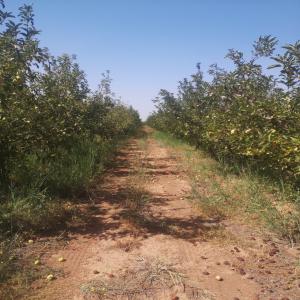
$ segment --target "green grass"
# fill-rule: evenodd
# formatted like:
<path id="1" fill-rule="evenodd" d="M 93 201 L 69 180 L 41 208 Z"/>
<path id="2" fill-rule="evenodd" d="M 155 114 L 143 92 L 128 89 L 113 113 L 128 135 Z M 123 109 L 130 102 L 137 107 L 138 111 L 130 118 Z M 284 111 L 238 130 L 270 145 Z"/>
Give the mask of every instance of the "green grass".
<path id="1" fill-rule="evenodd" d="M 152 136 L 161 143 L 172 148 L 176 156 L 180 159 L 182 167 L 189 176 L 192 186 L 191 199 L 207 216 L 222 218 L 236 218 L 242 221 L 249 222 L 272 230 L 293 243 L 300 240 L 300 193 L 287 184 L 279 184 L 267 178 L 261 176 L 249 168 L 237 164 L 231 165 L 216 160 L 204 151 L 198 150 L 187 144 L 165 133 L 155 131 Z"/>
<path id="2" fill-rule="evenodd" d="M 54 152 L 42 153 L 31 153 L 27 155 L 21 161 L 16 161 L 11 168 L 11 181 L 13 185 L 22 189 L 23 191 L 27 189 L 31 190 L 33 186 L 40 186 L 48 191 L 52 195 L 66 197 L 71 196 L 85 189 L 90 182 L 95 173 L 100 173 L 115 151 L 116 141 L 90 140 L 89 139 L 75 140 L 71 147 L 57 147 Z"/>
<path id="3" fill-rule="evenodd" d="M 104 166 L 113 152 L 113 145 L 107 142 L 98 143 L 82 139 L 82 141 L 78 141 L 69 149 L 58 148 L 53 156 L 48 153 L 29 153 L 22 161 L 14 162 L 11 167 L 11 183 L 8 191 L 3 191 L 0 200 L 0 241 L 19 232 L 38 232 L 56 228 L 67 221 L 70 216 L 69 212 L 66 208 L 66 202 L 76 197 L 77 193 L 87 189 L 94 175 L 102 171 Z"/>
<path id="4" fill-rule="evenodd" d="M 36 189 L 32 189 L 30 193 L 27 189 L 26 195 L 12 189 L 11 192 L 7 197 L 6 201 L 0 204 L 0 234 L 2 238 L 11 236 L 16 233 L 25 232 L 41 231 L 58 226 L 63 220 L 67 218 L 65 208 L 64 210 L 63 202 L 58 199 L 53 199 L 44 191 Z"/>

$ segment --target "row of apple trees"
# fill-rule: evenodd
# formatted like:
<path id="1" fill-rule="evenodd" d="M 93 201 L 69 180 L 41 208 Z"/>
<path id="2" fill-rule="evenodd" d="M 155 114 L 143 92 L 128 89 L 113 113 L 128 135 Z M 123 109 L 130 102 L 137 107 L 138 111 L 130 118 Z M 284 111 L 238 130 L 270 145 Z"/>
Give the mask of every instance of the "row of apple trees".
<path id="1" fill-rule="evenodd" d="M 300 41 L 284 46 L 277 51 L 276 46 L 278 42 L 276 38 L 269 36 L 262 36 L 253 45 L 253 51 L 250 59 L 246 59 L 242 52 L 230 49 L 226 57 L 232 61 L 234 67 L 230 71 L 221 68 L 215 64 L 211 66 L 208 72 L 212 80 L 205 80 L 199 64 L 195 74 L 179 83 L 177 96 L 163 89 L 155 100 L 157 109 L 150 117 L 148 121 L 152 126 L 186 140 L 196 146 L 204 148 L 214 155 L 222 159 L 250 164 L 260 170 L 279 179 L 283 179 L 299 186 L 300 182 Z M 261 64 L 265 65 L 268 60 L 268 66 L 265 70 Z"/>
<path id="2" fill-rule="evenodd" d="M 53 57 L 46 48 L 42 48 L 38 39 L 39 33 L 34 24 L 34 15 L 32 6 L 26 5 L 20 7 L 17 16 L 7 11 L 3 1 L 0 1 L 0 177 L 0 188 L 2 195 L 12 187 L 32 188 L 32 185 L 39 185 L 55 192 L 67 192 L 85 183 L 95 171 L 97 164 L 104 162 L 111 149 L 113 142 L 133 132 L 140 123 L 139 115 L 136 111 L 116 100 L 110 89 L 110 80 L 109 73 L 105 73 L 97 91 L 91 92 L 84 72 L 80 69 L 75 56 L 65 55 Z"/>

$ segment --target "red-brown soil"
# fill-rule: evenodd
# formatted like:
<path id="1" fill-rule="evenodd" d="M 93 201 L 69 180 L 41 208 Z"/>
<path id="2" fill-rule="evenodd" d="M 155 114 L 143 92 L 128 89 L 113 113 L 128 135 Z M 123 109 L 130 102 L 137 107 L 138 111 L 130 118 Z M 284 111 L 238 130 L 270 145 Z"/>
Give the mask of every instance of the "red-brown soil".
<path id="1" fill-rule="evenodd" d="M 60 300 L 75 299 L 202 299 L 238 300 L 271 299 L 300 299 L 299 276 L 296 272 L 296 264 L 299 257 L 299 249 L 289 247 L 287 243 L 269 234 L 265 234 L 245 224 L 237 224 L 230 220 L 222 221 L 203 217 L 198 209 L 187 199 L 191 188 L 187 176 L 178 169 L 178 161 L 171 151 L 148 136 L 142 147 L 139 139 L 132 139 L 117 156 L 115 166 L 95 185 L 92 195 L 94 203 L 90 213 L 90 221 L 85 225 L 72 228 L 66 234 L 67 244 L 55 250 L 46 248 L 41 263 L 59 271 L 56 275 L 56 279 L 51 281 L 42 280 L 33 284 L 31 294 L 26 299 Z M 141 183 L 147 202 L 138 215 L 132 214 L 124 204 L 124 199 L 131 194 L 127 191 L 129 179 L 133 190 L 132 181 L 139 167 L 144 173 L 145 180 Z M 181 279 L 168 286 L 159 286 L 159 277 L 152 290 L 148 285 L 138 282 L 140 270 L 148 268 L 146 276 L 151 276 L 151 265 L 160 264 L 162 272 L 178 275 Z M 102 296 L 94 292 L 98 281 L 116 288 L 124 289 L 124 295 L 121 290 L 114 296 L 104 289 Z M 126 284 L 135 286 L 126 294 Z M 58 262 L 58 257 L 65 257 L 65 262 Z M 215 276 L 220 276 L 222 280 L 217 280 Z"/>

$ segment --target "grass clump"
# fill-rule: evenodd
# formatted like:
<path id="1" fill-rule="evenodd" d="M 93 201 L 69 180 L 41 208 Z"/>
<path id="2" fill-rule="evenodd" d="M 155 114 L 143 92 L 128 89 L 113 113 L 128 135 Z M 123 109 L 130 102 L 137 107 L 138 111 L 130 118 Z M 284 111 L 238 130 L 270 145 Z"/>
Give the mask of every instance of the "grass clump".
<path id="1" fill-rule="evenodd" d="M 138 212 L 142 211 L 149 200 L 149 196 L 141 186 L 136 187 L 132 185 L 127 187 L 126 191 L 124 193 L 124 207 L 129 210 L 132 211 Z"/>
<path id="2" fill-rule="evenodd" d="M 187 294 L 197 295 L 197 299 L 207 300 L 211 300 L 215 299 L 214 296 L 192 283 L 188 281 L 184 273 L 181 272 L 172 264 L 164 262 L 154 257 L 144 258 L 146 257 L 139 257 L 133 267 L 125 270 L 122 274 L 115 276 L 108 280 L 103 279 L 95 280 L 81 286 L 83 293 L 87 295 L 96 295 L 100 297 L 100 299 L 116 299 L 120 297 L 126 297 L 129 299 L 137 299 L 143 295 L 149 297 L 162 296 L 166 290 L 169 290 L 176 287 L 182 289 L 184 289 Z"/>
<path id="3" fill-rule="evenodd" d="M 57 228 L 68 220 L 72 215 L 75 208 L 67 203 L 69 201 L 56 198 L 52 198 L 45 190 L 33 189 L 30 191 L 27 190 L 25 194 L 19 191 L 12 189 L 5 202 L 0 204 L 0 232 L 2 239 L 5 237 L 9 238 L 18 233 L 28 234 L 45 231 L 45 230 Z"/>

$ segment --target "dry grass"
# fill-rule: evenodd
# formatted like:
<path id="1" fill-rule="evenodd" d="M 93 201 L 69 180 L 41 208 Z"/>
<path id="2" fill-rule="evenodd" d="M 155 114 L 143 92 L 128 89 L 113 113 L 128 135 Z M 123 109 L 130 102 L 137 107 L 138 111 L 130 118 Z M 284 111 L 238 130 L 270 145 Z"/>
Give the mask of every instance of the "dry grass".
<path id="1" fill-rule="evenodd" d="M 132 237 L 125 239 L 121 239 L 117 240 L 116 244 L 111 248 L 115 248 L 123 250 L 123 251 L 128 252 L 132 251 L 132 250 L 140 247 L 141 246 L 141 242 L 139 241 L 137 236 L 133 237 Z"/>
<path id="2" fill-rule="evenodd" d="M 131 211 L 135 211 L 138 212 L 142 211 L 145 206 L 149 200 L 149 197 L 142 186 L 139 182 L 136 182 L 136 184 L 132 183 L 128 183 L 126 187 L 126 191 L 124 193 L 124 197 L 123 206 L 127 209 Z"/>
<path id="3" fill-rule="evenodd" d="M 188 299 L 200 299 L 204 300 L 215 299 L 210 294 L 198 287 L 193 287 L 187 280 L 185 275 L 176 269 L 174 265 L 166 263 L 157 259 L 140 257 L 136 259 L 136 264 L 130 269 L 126 269 L 118 276 L 111 275 L 109 279 L 101 278 L 88 283 L 82 286 L 81 289 L 85 294 L 95 294 L 101 299 L 121 299 L 122 297 L 126 297 L 126 299 L 140 299 L 144 296 L 153 296 L 162 291 L 169 290 L 177 286 L 186 292 L 187 288 L 194 297 Z"/>

